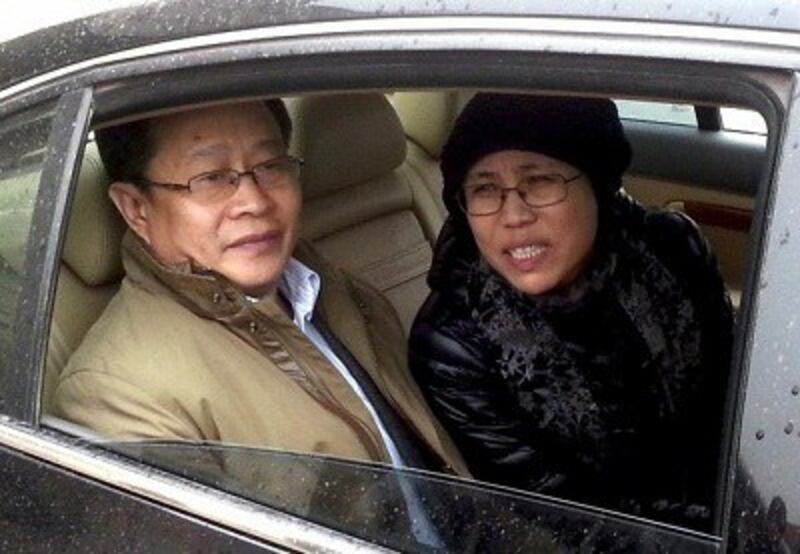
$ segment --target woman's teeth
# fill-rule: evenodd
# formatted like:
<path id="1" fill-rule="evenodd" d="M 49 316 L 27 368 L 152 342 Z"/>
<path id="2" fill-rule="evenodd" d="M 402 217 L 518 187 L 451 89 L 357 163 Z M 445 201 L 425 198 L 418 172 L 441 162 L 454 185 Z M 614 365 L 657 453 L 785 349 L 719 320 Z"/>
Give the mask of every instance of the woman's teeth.
<path id="1" fill-rule="evenodd" d="M 536 256 L 545 250 L 545 248 L 531 245 L 532 246 L 527 246 L 515 248 L 510 250 L 510 254 L 515 260 L 519 260 L 532 258 Z"/>

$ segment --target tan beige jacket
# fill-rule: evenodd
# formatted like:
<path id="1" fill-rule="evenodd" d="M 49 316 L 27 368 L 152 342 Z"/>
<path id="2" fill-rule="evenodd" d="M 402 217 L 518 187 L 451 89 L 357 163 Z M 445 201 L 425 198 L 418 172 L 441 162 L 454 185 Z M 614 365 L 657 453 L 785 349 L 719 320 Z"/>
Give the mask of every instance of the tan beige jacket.
<path id="1" fill-rule="evenodd" d="M 362 460 L 388 462 L 389 457 L 373 421 L 360 399 L 337 371 L 294 324 L 272 296 L 252 305 L 236 287 L 217 275 L 195 271 L 187 265 L 168 269 L 156 261 L 130 232 L 123 242 L 123 259 L 127 275 L 118 292 L 62 372 L 55 394 L 55 414 L 117 439 L 171 438 L 249 445 Z M 303 244 L 294 254 L 320 274 L 322 286 L 317 308 L 331 330 L 370 375 L 379 389 L 421 439 L 455 472 L 466 476 L 467 470 L 457 450 L 435 420 L 406 367 L 406 343 L 394 310 L 378 292 L 328 265 Z"/>

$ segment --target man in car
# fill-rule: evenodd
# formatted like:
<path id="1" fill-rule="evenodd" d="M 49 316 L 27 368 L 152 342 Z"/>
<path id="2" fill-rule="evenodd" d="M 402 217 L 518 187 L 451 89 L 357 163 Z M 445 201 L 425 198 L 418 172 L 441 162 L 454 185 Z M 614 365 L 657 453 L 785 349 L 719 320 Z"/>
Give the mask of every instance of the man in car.
<path id="1" fill-rule="evenodd" d="M 431 414 L 406 367 L 405 338 L 391 305 L 376 291 L 332 267 L 298 239 L 301 198 L 299 175 L 302 161 L 286 153 L 292 124 L 280 99 L 195 108 L 95 131 L 98 147 L 112 182 L 108 193 L 129 227 L 121 247 L 126 275 L 119 290 L 62 373 L 55 394 L 55 414 L 117 439 L 178 439 L 239 444 L 466 473 L 459 454 Z"/>

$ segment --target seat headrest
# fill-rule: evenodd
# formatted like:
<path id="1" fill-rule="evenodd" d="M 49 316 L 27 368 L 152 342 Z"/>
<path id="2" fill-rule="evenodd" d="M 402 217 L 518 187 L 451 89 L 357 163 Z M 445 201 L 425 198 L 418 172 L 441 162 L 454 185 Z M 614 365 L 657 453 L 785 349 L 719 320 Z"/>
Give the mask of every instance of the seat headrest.
<path id="1" fill-rule="evenodd" d="M 97 286 L 117 282 L 122 278 L 123 270 L 120 255 L 120 242 L 126 228 L 126 224 L 107 195 L 109 181 L 94 143 L 88 143 L 86 149 L 72 206 L 62 259 L 86 285 Z"/>
<path id="2" fill-rule="evenodd" d="M 392 95 L 391 101 L 401 120 L 406 132 L 411 139 L 420 146 L 433 158 L 439 158 L 443 146 L 447 139 L 457 112 L 455 100 L 455 93 L 441 92 L 399 92 Z"/>
<path id="3" fill-rule="evenodd" d="M 402 164 L 406 157 L 406 138 L 400 121 L 392 106 L 382 94 L 361 93 L 303 97 L 292 106 L 294 121 L 293 149 L 306 161 L 303 173 L 303 194 L 308 198 L 324 194 L 387 174 Z"/>
<path id="4" fill-rule="evenodd" d="M 454 121 L 464 106 L 473 95 L 471 91 L 444 91 L 417 92 L 397 92 L 391 95 L 391 102 L 403 124 L 407 135 L 433 158 L 438 159 L 452 129 Z"/>

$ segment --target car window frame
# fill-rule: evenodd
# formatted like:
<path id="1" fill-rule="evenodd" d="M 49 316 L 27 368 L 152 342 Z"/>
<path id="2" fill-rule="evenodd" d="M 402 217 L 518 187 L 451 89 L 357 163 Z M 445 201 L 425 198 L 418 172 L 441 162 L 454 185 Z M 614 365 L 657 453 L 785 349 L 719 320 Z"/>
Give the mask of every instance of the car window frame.
<path id="1" fill-rule="evenodd" d="M 15 348 L 11 363 L 14 370 L 7 383 L 8 389 L 3 392 L 5 396 L 6 415 L 34 425 L 38 425 L 40 399 L 51 311 L 55 293 L 55 276 L 60 258 L 66 217 L 78 172 L 77 160 L 85 142 L 92 106 L 91 89 L 83 88 L 65 94 L 58 99 L 54 109 L 51 129 L 46 148 L 49 153 L 62 151 L 62 155 L 47 154 L 41 172 L 26 250 L 23 287 L 18 302 L 14 336 Z"/>
<path id="2" fill-rule="evenodd" d="M 440 86 L 472 89 L 501 87 L 510 90 L 531 88 L 579 93 L 591 87 L 598 94 L 631 94 L 633 90 L 641 97 L 651 97 L 654 101 L 687 100 L 734 102 L 753 107 L 765 117 L 771 130 L 766 147 L 766 166 L 760 178 L 754 209 L 752 256 L 749 262 L 739 318 L 744 321 L 737 326 L 732 379 L 728 394 L 732 398 L 725 404 L 732 413 L 725 417 L 732 425 L 723 430 L 725 455 L 718 475 L 720 480 L 729 484 L 720 487 L 719 506 L 730 506 L 734 487 L 730 483 L 732 456 L 738 435 L 738 405 L 732 399 L 739 396 L 744 382 L 745 355 L 753 321 L 749 314 L 756 292 L 752 284 L 758 271 L 766 212 L 764 207 L 769 205 L 770 183 L 781 131 L 782 105 L 768 86 L 782 77 L 784 86 L 788 79 L 786 71 L 774 71 L 771 79 L 755 80 L 747 69 L 721 68 L 701 62 L 687 62 L 684 70 L 676 70 L 668 61 L 652 60 L 647 63 L 652 78 L 646 83 L 631 81 L 630 74 L 638 75 L 641 67 L 630 70 L 626 86 L 620 86 L 620 75 L 626 73 L 625 64 L 604 55 L 592 59 L 594 73 L 584 81 L 578 74 L 585 69 L 586 58 L 559 54 L 560 67 L 547 67 L 541 76 L 531 77 L 526 87 L 522 86 L 525 77 L 508 78 L 516 72 L 509 58 L 520 58 L 516 66 L 521 76 L 532 61 L 522 61 L 527 53 L 506 54 L 505 65 L 500 72 L 494 71 L 489 63 L 480 59 L 482 52 L 469 56 L 469 64 L 483 67 L 480 76 L 457 76 L 453 68 L 466 63 L 464 59 L 433 64 L 430 57 L 425 61 L 436 68 L 428 73 L 437 77 L 420 77 L 418 67 L 411 68 L 396 58 L 392 77 L 402 84 L 412 77 L 402 74 L 404 70 L 416 76 L 415 86 L 428 89 Z M 217 70 L 211 80 L 204 74 L 184 75 L 178 84 L 161 79 L 157 73 L 143 77 L 129 76 L 134 92 L 118 86 L 109 89 L 109 95 L 98 99 L 98 115 L 102 122 L 126 117 L 119 100 L 124 96 L 144 112 L 173 107 L 171 103 L 156 100 L 162 87 L 180 88 L 182 92 L 177 104 L 215 98 L 231 97 L 264 80 L 264 74 L 269 74 L 271 60 L 266 60 L 267 67 L 261 70 L 248 66 L 227 66 L 231 74 Z M 258 92 L 266 94 L 317 93 L 333 90 L 385 90 L 389 64 L 370 60 L 368 55 L 355 53 L 344 57 L 360 58 L 361 66 L 345 78 L 346 66 L 331 60 L 331 55 L 321 56 L 316 67 L 317 74 L 308 72 L 307 57 L 299 63 L 307 71 L 296 71 L 303 76 L 295 80 L 288 76 L 282 87 L 262 84 Z M 721 537 L 728 524 L 730 509 L 721 507 L 717 512 L 722 519 L 718 524 Z M 614 82 L 618 89 L 607 91 L 597 83 Z M 658 74 L 658 67 L 671 68 L 671 73 Z M 716 96 L 708 90 L 723 89 L 725 95 Z M 236 83 L 225 88 L 221 83 Z M 284 74 L 292 74 L 282 65 Z M 569 57 L 572 65 L 563 61 Z"/>
<path id="3" fill-rule="evenodd" d="M 181 82 L 184 92 L 175 95 L 176 82 L 159 74 L 159 68 L 170 72 L 177 66 L 191 67 L 192 63 L 202 66 L 201 59 L 213 65 L 213 60 L 209 62 L 205 51 L 199 50 L 171 58 L 166 54 L 153 58 L 137 60 L 131 59 L 121 61 L 119 65 L 112 64 L 81 73 L 77 82 L 80 87 L 96 83 L 100 85 L 93 98 L 100 122 L 113 120 L 124 116 L 126 111 L 144 111 L 166 106 L 155 99 L 166 91 L 172 95 L 172 102 L 176 104 L 210 98 L 207 90 L 198 82 L 211 72 L 203 70 Z M 358 52 L 354 54 L 344 54 L 344 59 L 351 57 L 360 66 L 355 68 L 356 78 L 345 78 L 346 73 L 335 76 L 332 68 L 324 68 L 316 75 L 299 77 L 272 89 L 261 86 L 264 92 L 284 93 L 342 88 L 368 88 L 378 86 L 380 77 L 374 73 L 375 67 L 382 67 L 381 75 L 390 74 L 389 63 L 369 62 L 369 55 L 360 61 Z M 41 253 L 38 267 L 48 270 L 47 277 L 26 292 L 35 303 L 38 313 L 49 313 L 55 279 L 54 274 L 60 254 L 60 242 L 63 238 L 63 210 L 61 218 L 54 218 L 48 234 L 44 229 L 37 230 L 37 238 L 49 239 L 47 251 Z M 759 237 L 753 247 L 756 254 L 750 264 L 746 298 L 743 313 L 747 324 L 739 326 L 738 334 L 749 336 L 754 318 L 749 315 L 749 307 L 758 292 L 752 285 L 758 272 L 761 256 L 764 250 L 761 239 L 765 236 L 765 219 L 769 216 L 767 208 L 771 206 L 769 193 L 776 184 L 772 182 L 770 169 L 765 177 L 768 186 L 761 186 L 757 202 L 755 228 L 762 231 L 754 233 Z M 765 84 L 766 78 L 754 87 L 762 97 L 758 103 L 745 95 L 735 96 L 735 100 L 747 102 L 766 113 L 771 132 L 767 149 L 769 162 L 774 165 L 781 132 L 780 127 L 776 122 L 781 120 L 782 115 L 775 108 L 776 104 L 785 107 L 783 97 L 773 105 L 767 99 L 773 93 Z M 510 77 L 502 72 L 491 73 L 487 76 L 466 78 L 455 74 L 453 70 L 447 71 L 443 64 L 437 80 L 439 86 L 480 87 L 491 85 L 512 88 L 518 87 L 525 77 Z M 613 67 L 602 72 L 603 77 L 593 76 L 582 79 L 575 77 L 578 70 L 573 67 L 571 71 L 560 74 L 554 69 L 544 78 L 533 78 L 529 84 L 546 85 L 555 90 L 581 90 L 593 82 L 601 93 L 603 80 L 614 73 Z M 38 354 L 27 360 L 22 359 L 32 369 L 33 381 L 17 384 L 23 394 L 38 390 L 41 373 L 41 359 L 46 349 L 46 328 L 29 320 L 26 324 L 32 331 L 29 340 L 31 346 L 37 347 Z M 703 98 L 703 93 L 698 87 L 694 87 L 696 96 L 687 95 L 686 91 L 680 89 L 680 83 L 669 86 L 665 84 L 667 77 L 662 77 L 657 86 L 650 84 L 630 84 L 627 92 L 635 92 L 643 96 L 656 89 L 660 90 L 664 98 L 670 98 L 669 91 L 674 91 L 674 98 Z M 271 49 L 263 43 L 243 43 L 240 49 L 227 45 L 216 52 L 222 58 L 233 58 L 242 56 L 251 60 L 257 58 L 259 49 Z M 31 424 L 36 424 L 37 407 L 24 400 L 23 396 L 15 414 L 11 415 Z M 39 89 L 33 89 L 28 96 L 17 102 L 24 103 L 40 100 L 43 93 L 54 90 L 62 92 L 74 85 L 58 82 Z M 431 82 L 419 76 L 418 68 L 405 68 L 407 72 L 397 78 L 397 84 L 414 81 L 420 88 Z M 245 90 L 249 83 L 264 79 L 252 77 L 220 91 L 218 96 L 228 96 L 235 90 Z M 60 195 L 53 199 L 61 209 L 66 207 L 69 201 L 69 193 L 74 186 L 58 187 Z M 745 341 L 739 336 L 737 352 L 734 357 L 744 366 L 748 360 Z M 747 70 L 730 69 L 719 73 L 734 75 L 739 72 L 741 84 L 748 82 Z M 69 170 L 70 182 L 74 181 L 75 168 L 79 158 L 77 153 L 82 147 L 78 147 L 71 160 L 72 166 Z M 670 66 L 670 59 L 662 60 L 650 60 L 652 68 Z M 597 54 L 586 59 L 590 62 L 609 61 L 611 56 Z M 70 162 L 69 156 L 65 156 L 57 167 L 64 171 Z M 576 61 L 581 54 L 555 54 L 551 58 L 573 57 Z M 685 62 L 696 69 L 703 66 L 703 62 L 695 60 Z M 730 498 L 733 487 L 729 484 L 725 489 L 725 494 Z M 730 431 L 734 438 L 738 436 L 738 424 Z M 742 380 L 744 371 L 741 367 L 737 373 L 737 378 Z M 121 82 L 128 82 L 131 88 L 119 87 Z M 736 447 L 731 440 L 727 440 L 734 451 Z M 225 47 L 236 51 L 225 54 Z M 52 233 L 54 228 L 58 229 L 55 240 Z M 538 53 L 540 57 L 548 58 L 549 54 Z M 513 73 L 506 64 L 504 72 Z M 60 174 L 62 179 L 67 179 L 67 172 Z M 776 73 L 783 75 L 786 71 L 778 69 Z M 253 62 L 251 67 L 260 67 L 259 63 Z M 525 64 L 519 63 L 516 67 L 524 68 Z M 735 410 L 738 405 L 728 402 Z M 124 95 L 129 93 L 128 100 L 123 100 Z M 39 367 L 34 367 L 37 356 Z M 281 65 L 279 55 L 276 67 Z M 468 63 L 462 59 L 462 67 Z M 586 64 L 576 63 L 576 67 Z M 44 319 L 49 323 L 49 315 Z M 116 78 L 121 75 L 125 80 Z M 698 77 L 699 82 L 705 77 Z M 734 422 L 739 420 L 732 416 Z"/>
<path id="4" fill-rule="evenodd" d="M 749 518 L 768 518 L 765 505 L 747 505 L 746 491 L 765 492 L 763 482 L 769 482 L 773 491 L 799 490 L 794 479 L 777 463 L 755 470 L 744 463 L 747 457 L 766 450 L 772 452 L 763 441 L 767 432 L 774 437 L 796 441 L 795 429 L 787 433 L 783 426 L 792 416 L 782 420 L 770 412 L 797 413 L 795 402 L 800 389 L 797 385 L 780 389 L 765 375 L 771 372 L 775 375 L 776 359 L 783 352 L 800 351 L 800 332 L 791 332 L 797 323 L 800 304 L 796 292 L 796 283 L 785 278 L 793 273 L 785 268 L 799 267 L 797 240 L 791 240 L 790 228 L 798 235 L 796 210 L 800 203 L 800 191 L 795 178 L 800 172 L 800 96 L 795 91 L 786 101 L 786 111 L 780 130 L 782 147 L 773 167 L 768 194 L 762 196 L 757 203 L 755 215 L 760 218 L 759 273 L 751 273 L 747 287 L 752 300 L 749 316 L 748 351 L 743 361 L 743 382 L 740 392 L 736 439 L 737 465 L 731 500 L 737 508 L 729 511 L 730 518 L 726 527 L 726 540 L 748 538 L 747 527 L 738 523 Z M 791 73 L 794 90 L 800 85 L 800 71 L 796 70 Z M 785 343 L 779 345 L 776 330 L 784 332 Z M 738 350 L 745 349 L 745 344 L 739 344 Z M 768 130 L 773 129 L 768 120 Z"/>

